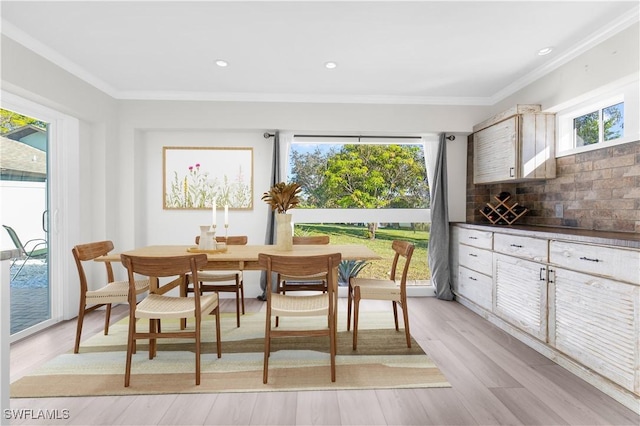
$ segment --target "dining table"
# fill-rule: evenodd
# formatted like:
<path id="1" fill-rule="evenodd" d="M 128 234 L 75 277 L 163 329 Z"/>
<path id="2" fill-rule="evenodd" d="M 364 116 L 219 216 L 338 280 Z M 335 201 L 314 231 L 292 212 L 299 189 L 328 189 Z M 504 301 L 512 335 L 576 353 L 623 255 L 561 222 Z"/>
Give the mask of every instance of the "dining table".
<path id="1" fill-rule="evenodd" d="M 282 250 L 276 245 L 229 245 L 216 250 L 199 250 L 197 246 L 183 245 L 150 245 L 123 252 L 124 254 L 136 256 L 165 257 L 179 256 L 189 253 L 207 253 L 208 263 L 203 269 L 212 270 L 262 270 L 258 260 L 260 253 L 288 256 L 303 256 L 324 255 L 334 253 L 340 253 L 343 260 L 374 260 L 381 259 L 381 256 L 363 244 L 322 244 L 320 245 L 294 245 L 291 250 Z M 150 284 L 150 293 L 163 294 L 180 285 L 179 280 L 160 285 L 157 280 L 151 277 Z M 96 261 L 105 262 L 121 262 L 120 253 L 112 253 L 95 259 Z"/>

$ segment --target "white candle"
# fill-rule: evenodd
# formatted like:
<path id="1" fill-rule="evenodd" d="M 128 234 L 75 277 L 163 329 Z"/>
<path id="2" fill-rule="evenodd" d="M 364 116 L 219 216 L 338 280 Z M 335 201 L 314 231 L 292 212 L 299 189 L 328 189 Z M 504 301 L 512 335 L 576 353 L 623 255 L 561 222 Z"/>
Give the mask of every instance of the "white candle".
<path id="1" fill-rule="evenodd" d="M 217 219 L 216 215 L 217 209 L 217 197 L 215 197 L 213 198 L 212 209 L 212 226 L 215 227 L 217 226 Z"/>
<path id="2" fill-rule="evenodd" d="M 228 206 L 229 205 L 225 204 L 224 211 L 224 222 L 226 228 L 229 224 L 228 219 Z"/>

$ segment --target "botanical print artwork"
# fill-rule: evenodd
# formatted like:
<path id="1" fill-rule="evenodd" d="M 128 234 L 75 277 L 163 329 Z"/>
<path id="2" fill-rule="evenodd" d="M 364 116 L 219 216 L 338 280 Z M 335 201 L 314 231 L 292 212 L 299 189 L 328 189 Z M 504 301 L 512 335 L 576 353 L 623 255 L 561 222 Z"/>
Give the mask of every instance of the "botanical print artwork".
<path id="1" fill-rule="evenodd" d="M 163 178 L 163 197 L 164 209 L 211 209 L 214 201 L 217 207 L 227 206 L 232 209 L 252 209 L 253 191 L 252 165 L 253 167 L 252 148 L 217 148 L 195 147 L 163 147 Z"/>

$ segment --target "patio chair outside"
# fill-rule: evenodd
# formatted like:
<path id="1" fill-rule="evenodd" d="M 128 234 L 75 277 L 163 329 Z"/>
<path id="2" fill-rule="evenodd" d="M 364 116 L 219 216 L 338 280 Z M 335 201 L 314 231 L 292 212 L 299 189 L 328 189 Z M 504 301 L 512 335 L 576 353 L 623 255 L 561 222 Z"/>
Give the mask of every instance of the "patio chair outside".
<path id="1" fill-rule="evenodd" d="M 7 231 L 11 239 L 18 250 L 20 250 L 20 256 L 12 261 L 11 268 L 20 259 L 24 259 L 18 270 L 11 278 L 14 279 L 19 275 L 26 263 L 31 259 L 42 259 L 47 257 L 48 251 L 47 241 L 44 239 L 32 239 L 23 244 L 15 231 L 12 227 L 6 225 L 2 225 Z"/>

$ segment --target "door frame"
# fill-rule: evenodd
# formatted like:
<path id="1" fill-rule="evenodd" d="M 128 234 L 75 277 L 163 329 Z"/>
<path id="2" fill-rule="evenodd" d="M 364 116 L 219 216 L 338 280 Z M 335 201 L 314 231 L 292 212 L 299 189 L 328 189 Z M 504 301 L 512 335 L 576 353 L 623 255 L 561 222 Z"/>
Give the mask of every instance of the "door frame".
<path id="1" fill-rule="evenodd" d="M 78 290 L 75 286 L 63 284 L 69 283 L 75 266 L 71 260 L 69 247 L 78 240 L 79 230 L 79 120 L 61 112 L 8 92 L 1 91 L 1 107 L 48 123 L 47 178 L 48 239 L 49 259 L 50 319 L 49 319 L 10 336 L 10 342 L 14 342 L 44 329 L 60 321 L 74 317 L 77 313 Z"/>

